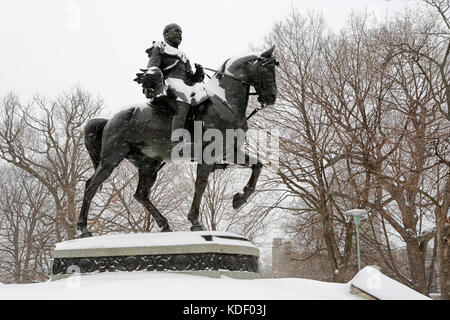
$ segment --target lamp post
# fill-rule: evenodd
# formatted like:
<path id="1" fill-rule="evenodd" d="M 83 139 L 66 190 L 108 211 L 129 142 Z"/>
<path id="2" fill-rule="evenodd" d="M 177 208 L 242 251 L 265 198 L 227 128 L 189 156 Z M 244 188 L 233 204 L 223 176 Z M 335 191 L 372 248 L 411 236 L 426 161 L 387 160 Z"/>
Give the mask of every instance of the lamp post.
<path id="1" fill-rule="evenodd" d="M 359 272 L 361 268 L 360 253 L 360 248 L 359 231 L 359 227 L 361 219 L 361 216 L 365 216 L 367 213 L 367 211 L 363 209 L 353 209 L 345 212 L 345 215 L 353 217 L 353 221 L 356 227 L 356 231 L 357 249 L 358 269 Z"/>

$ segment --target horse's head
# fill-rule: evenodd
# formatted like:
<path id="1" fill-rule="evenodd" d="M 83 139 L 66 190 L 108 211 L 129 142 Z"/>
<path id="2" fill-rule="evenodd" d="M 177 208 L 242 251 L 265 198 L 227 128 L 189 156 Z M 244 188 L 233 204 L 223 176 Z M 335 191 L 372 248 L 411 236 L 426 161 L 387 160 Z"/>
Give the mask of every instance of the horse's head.
<path id="1" fill-rule="evenodd" d="M 273 55 L 273 52 L 276 46 L 272 46 L 271 48 L 261 53 L 253 53 L 237 58 L 235 58 L 230 61 L 226 71 L 243 82 L 253 86 L 258 96 L 258 101 L 264 104 L 270 105 L 275 103 L 277 90 L 275 72 L 275 67 L 278 63 Z"/>

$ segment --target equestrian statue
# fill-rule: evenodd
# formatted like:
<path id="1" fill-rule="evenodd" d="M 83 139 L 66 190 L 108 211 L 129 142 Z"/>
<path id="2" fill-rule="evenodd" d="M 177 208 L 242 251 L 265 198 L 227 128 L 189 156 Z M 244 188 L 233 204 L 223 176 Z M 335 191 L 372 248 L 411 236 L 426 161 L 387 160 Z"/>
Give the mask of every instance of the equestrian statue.
<path id="1" fill-rule="evenodd" d="M 213 161 L 204 161 L 192 150 L 200 148 L 200 157 L 212 141 L 179 141 L 177 133 L 181 131 L 194 135 L 195 125 L 200 123 L 202 132 L 209 130 L 220 133 L 225 137 L 227 130 L 240 130 L 244 132 L 248 130 L 246 112 L 252 86 L 262 106 L 274 104 L 276 99 L 275 67 L 278 63 L 273 55 L 274 46 L 265 51 L 245 53 L 228 59 L 206 84 L 202 83 L 205 75 L 201 65 L 195 64 L 195 73 L 186 55 L 178 48 L 182 39 L 182 29 L 176 24 L 169 24 L 163 31 L 164 41 L 156 42 L 146 51 L 149 57 L 147 68 L 138 73 L 135 81 L 142 85 L 144 93 L 148 99 L 147 103 L 133 106 L 117 113 L 110 120 L 98 118 L 89 120 L 85 127 L 85 144 L 96 171 L 86 182 L 84 197 L 77 225 L 81 238 L 93 236 L 87 226 L 88 214 L 91 202 L 98 189 L 122 160 L 127 159 L 138 169 L 139 180 L 136 192 L 134 196 L 152 215 L 162 232 L 172 231 L 168 221 L 150 201 L 149 194 L 159 171 L 166 163 L 179 159 L 197 162 L 197 172 L 194 195 L 188 216 L 192 231 L 200 231 L 204 229 L 199 220 L 199 211 L 201 200 L 207 184 L 209 174 L 220 167 L 222 160 L 252 168 L 252 174 L 242 193 L 235 194 L 233 198 L 233 208 L 240 208 L 255 190 L 256 184 L 263 166 L 262 162 L 241 150 L 243 143 L 242 139 L 224 139 L 222 151 L 213 153 Z"/>

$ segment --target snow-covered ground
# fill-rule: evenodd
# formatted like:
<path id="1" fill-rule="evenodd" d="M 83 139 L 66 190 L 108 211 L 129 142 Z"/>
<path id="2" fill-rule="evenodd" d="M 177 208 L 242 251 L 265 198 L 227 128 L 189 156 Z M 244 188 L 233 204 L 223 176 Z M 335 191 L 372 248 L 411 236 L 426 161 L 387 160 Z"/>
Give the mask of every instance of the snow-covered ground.
<path id="1" fill-rule="evenodd" d="M 383 275 L 373 268 L 366 266 L 351 282 L 344 284 L 323 282 L 305 279 L 295 278 L 261 279 L 236 279 L 224 276 L 217 278 L 211 278 L 203 276 L 169 272 L 110 272 L 85 275 L 75 275 L 64 279 L 35 284 L 16 284 L 0 285 L 0 300 L 17 299 L 53 299 L 57 300 L 74 299 L 103 299 L 190 300 L 303 300 L 307 299 L 320 300 L 362 300 L 361 296 L 351 293 L 351 285 L 353 281 L 364 291 L 380 299 L 428 299 L 428 298 L 397 282 Z"/>
<path id="2" fill-rule="evenodd" d="M 187 299 L 191 300 L 256 299 L 286 300 L 293 299 L 362 299 L 350 292 L 350 284 L 336 284 L 296 278 L 274 279 L 257 279 L 245 280 L 235 279 L 223 276 L 217 279 L 202 276 L 165 272 L 112 272 L 106 273 L 78 276 L 73 276 L 69 278 L 37 284 L 12 284 L 0 286 L 0 299 L 151 299 L 166 300 L 170 299 L 179 300 Z"/>
<path id="3" fill-rule="evenodd" d="M 157 272 L 145 271 L 96 273 L 80 275 L 75 274 L 67 278 L 35 284 L 0 284 L 0 300 L 17 299 L 41 299 L 63 300 L 90 299 L 177 300 L 328 300 L 360 300 L 365 298 L 411 300 L 428 298 L 384 275 L 373 267 L 365 267 L 348 283 L 331 283 L 299 278 L 251 279 L 238 279 L 230 277 L 226 272 L 212 272 L 210 277 L 204 275 L 175 272 Z M 208 245 L 215 245 L 220 247 L 221 252 L 230 248 L 234 250 L 249 250 L 257 254 L 257 248 L 248 241 L 237 240 L 242 236 L 226 232 L 201 231 L 195 232 L 112 234 L 89 238 L 71 240 L 56 244 L 54 254 L 65 257 L 81 250 L 83 254 L 95 252 L 105 254 L 105 249 L 110 254 L 118 254 L 113 250 L 155 250 L 159 248 L 170 250 L 192 248 L 199 250 Z"/>

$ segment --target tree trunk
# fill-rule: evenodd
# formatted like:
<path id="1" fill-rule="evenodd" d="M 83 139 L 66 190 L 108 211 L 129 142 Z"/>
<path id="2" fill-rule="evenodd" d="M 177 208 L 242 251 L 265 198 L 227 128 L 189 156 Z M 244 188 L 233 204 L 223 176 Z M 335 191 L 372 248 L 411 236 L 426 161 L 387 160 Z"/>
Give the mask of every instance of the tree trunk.
<path id="1" fill-rule="evenodd" d="M 450 276 L 449 278 L 450 270 L 450 254 L 448 251 L 446 257 L 444 257 L 444 248 L 443 237 L 446 236 L 445 232 L 446 222 L 445 215 L 442 214 L 441 210 L 437 210 L 437 241 L 439 241 L 438 246 L 439 257 L 438 264 L 438 278 L 441 295 L 441 300 L 449 300 L 450 296 L 449 287 Z"/>
<path id="2" fill-rule="evenodd" d="M 419 243 L 416 241 L 408 241 L 406 244 L 406 249 L 408 257 L 408 261 L 412 284 L 415 290 L 425 295 L 429 295 L 426 276 L 425 259 L 423 254 L 419 248 Z"/>

